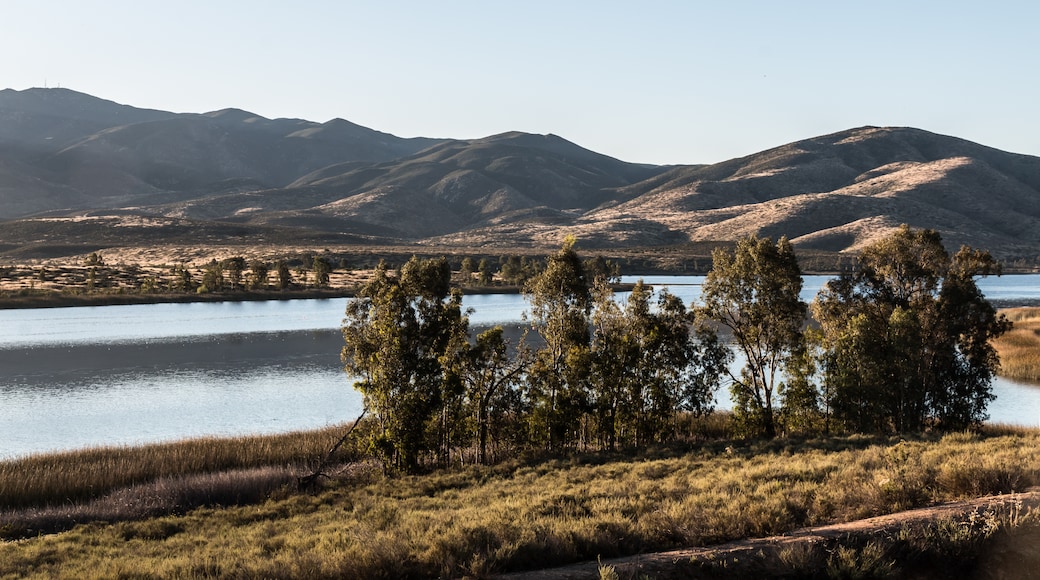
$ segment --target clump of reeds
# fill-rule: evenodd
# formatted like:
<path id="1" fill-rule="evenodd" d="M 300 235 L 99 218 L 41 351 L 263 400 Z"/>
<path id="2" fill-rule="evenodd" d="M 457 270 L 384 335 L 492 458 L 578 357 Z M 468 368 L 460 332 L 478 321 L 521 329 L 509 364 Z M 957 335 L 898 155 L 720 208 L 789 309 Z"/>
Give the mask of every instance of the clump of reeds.
<path id="1" fill-rule="evenodd" d="M 994 340 L 993 344 L 1000 357 L 1000 375 L 1013 379 L 1040 383 L 1040 307 L 1024 307 L 1002 310 L 1001 312 L 1014 323 L 1013 329 Z"/>

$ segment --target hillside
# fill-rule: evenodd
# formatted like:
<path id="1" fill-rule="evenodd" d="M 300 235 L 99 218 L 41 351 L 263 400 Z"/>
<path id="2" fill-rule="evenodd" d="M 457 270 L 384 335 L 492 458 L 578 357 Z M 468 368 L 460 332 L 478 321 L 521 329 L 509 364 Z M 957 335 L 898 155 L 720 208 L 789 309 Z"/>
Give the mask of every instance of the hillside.
<path id="1" fill-rule="evenodd" d="M 618 220 L 629 216 L 653 220 L 688 235 L 693 240 L 708 240 L 754 233 L 773 236 L 788 235 L 799 247 L 835 251 L 855 250 L 901 223 L 940 230 L 949 245 L 965 244 L 1007 252 L 1023 251 L 1040 246 L 1040 158 L 1007 153 L 962 140 L 908 128 L 884 128 L 866 127 L 802 141 L 737 160 L 698 169 L 675 169 L 666 180 L 627 203 L 585 217 L 592 224 Z"/>
<path id="2" fill-rule="evenodd" d="M 798 248 L 827 251 L 854 251 L 901 224 L 937 229 L 952 249 L 964 244 L 988 249 L 1001 256 L 1035 254 L 1040 245 L 1040 158 L 1003 152 L 962 140 L 916 129 L 865 127 L 789 144 L 761 153 L 709 166 L 673 168 L 660 176 L 620 190 L 619 203 L 589 211 L 564 227 L 531 226 L 512 235 L 549 241 L 571 234 L 603 244 L 655 245 L 666 242 L 732 240 L 748 234 L 791 238 Z M 501 238 L 501 232 L 485 230 L 442 238 L 441 242 L 475 244 Z"/>
<path id="3" fill-rule="evenodd" d="M 180 114 L 133 108 L 66 89 L 31 89 L 20 91 L 0 90 L 0 218 L 18 218 L 42 212 L 124 208 L 202 197 L 229 190 L 250 191 L 283 186 L 321 167 L 350 161 L 379 162 L 409 155 L 442 141 L 430 138 L 402 139 L 336 118 L 323 124 L 296 119 L 269 119 L 233 108 L 202 114 Z"/>
<path id="4" fill-rule="evenodd" d="M 912 128 L 864 127 L 800 141 L 713 165 L 657 166 L 628 163 L 585 149 L 558 136 L 514 132 L 469 140 L 401 138 L 338 119 L 320 123 L 297 119 L 268 119 L 236 108 L 188 115 L 135 108 L 64 89 L 0 90 L 0 220 L 0 244 L 8 255 L 33 256 L 36 248 L 81 253 L 109 247 L 181 243 L 196 228 L 208 238 L 246 244 L 253 240 L 293 239 L 338 242 L 498 248 L 550 248 L 574 234 L 586 248 L 664 248 L 704 242 L 731 241 L 747 234 L 790 237 L 801 250 L 852 252 L 900 224 L 937 229 L 952 249 L 966 243 L 1005 258 L 1040 256 L 1040 158 L 1004 152 L 964 140 Z"/>

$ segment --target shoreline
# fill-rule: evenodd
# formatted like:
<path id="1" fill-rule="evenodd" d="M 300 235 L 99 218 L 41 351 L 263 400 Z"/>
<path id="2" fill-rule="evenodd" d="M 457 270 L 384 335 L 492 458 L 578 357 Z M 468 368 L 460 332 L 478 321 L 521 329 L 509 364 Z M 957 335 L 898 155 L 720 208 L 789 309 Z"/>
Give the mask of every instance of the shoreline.
<path id="1" fill-rule="evenodd" d="M 0 310 L 104 306 L 147 304 L 269 301 L 350 298 L 356 296 L 353 289 L 338 288 L 334 289 L 307 289 L 278 291 L 193 294 L 65 294 L 58 293 L 0 296 Z M 464 295 L 518 294 L 522 289 L 517 286 L 498 286 L 494 287 L 473 287 L 463 288 Z M 988 301 L 995 308 L 1000 309 L 1024 307 L 1040 307 L 1040 299 L 993 299 Z M 615 284 L 615 291 L 630 291 L 634 284 Z"/>
<path id="2" fill-rule="evenodd" d="M 356 290 L 343 288 L 328 288 L 321 289 L 278 290 L 266 291 L 247 291 L 230 293 L 180 294 L 131 294 L 127 293 L 97 294 L 86 294 L 38 293 L 23 295 L 0 296 L 0 310 L 124 305 L 143 304 L 274 301 L 312 299 L 353 298 Z M 522 290 L 517 286 L 499 286 L 497 287 L 469 287 L 462 289 L 466 295 L 503 294 L 517 294 Z M 615 288 L 628 289 L 633 285 L 620 284 Z"/>

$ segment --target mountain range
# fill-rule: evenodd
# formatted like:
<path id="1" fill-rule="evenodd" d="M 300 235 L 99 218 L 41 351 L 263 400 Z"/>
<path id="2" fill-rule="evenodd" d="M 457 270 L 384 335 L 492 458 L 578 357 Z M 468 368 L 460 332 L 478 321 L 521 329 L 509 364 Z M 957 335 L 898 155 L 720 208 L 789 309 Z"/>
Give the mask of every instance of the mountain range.
<path id="1" fill-rule="evenodd" d="M 712 165 L 661 166 L 629 163 L 585 149 L 558 136 L 513 132 L 470 140 L 396 137 L 340 119 L 320 123 L 297 119 L 268 119 L 236 108 L 199 114 L 139 109 L 65 89 L 0 90 L 0 254 L 40 255 L 84 251 L 117 245 L 273 241 L 284 240 L 361 244 L 415 244 L 493 248 L 554 247 L 569 233 L 577 236 L 582 246 L 595 248 L 668 247 L 697 242 L 731 241 L 748 234 L 790 238 L 798 248 L 830 252 L 854 251 L 903 223 L 938 230 L 952 249 L 964 243 L 1007 257 L 1040 255 L 1040 157 L 1010 153 L 914 128 L 862 127 L 804 140 Z"/>

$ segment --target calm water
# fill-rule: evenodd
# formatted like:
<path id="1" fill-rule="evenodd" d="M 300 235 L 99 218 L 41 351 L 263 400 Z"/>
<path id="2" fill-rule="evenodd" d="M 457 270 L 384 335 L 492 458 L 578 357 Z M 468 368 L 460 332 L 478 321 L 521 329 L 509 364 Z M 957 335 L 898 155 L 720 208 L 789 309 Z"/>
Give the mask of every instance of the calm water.
<path id="1" fill-rule="evenodd" d="M 339 363 L 340 327 L 346 299 L 140 305 L 0 311 L 0 458 L 87 446 L 143 443 L 195 436 L 270 433 L 316 428 L 353 419 L 360 411 L 361 401 Z M 990 407 L 991 420 L 1033 426 L 1040 425 L 1040 388 L 998 379 L 994 386 L 998 398 Z M 476 326 L 518 322 L 526 306 L 520 296 L 496 294 L 465 297 L 465 306 L 472 308 L 471 323 Z M 1040 300 L 1040 276 L 1010 276 L 982 281 L 988 297 L 1003 300 Z M 688 302 L 698 299 L 702 277 L 647 277 L 646 283 L 665 286 Z M 811 299 L 827 277 L 806 277 L 805 299 Z M 720 409 L 730 407 L 725 394 L 717 398 Z"/>

